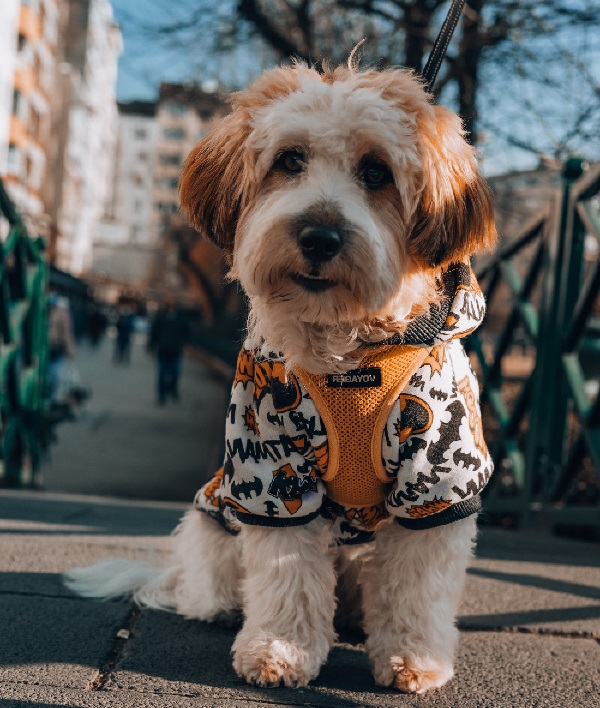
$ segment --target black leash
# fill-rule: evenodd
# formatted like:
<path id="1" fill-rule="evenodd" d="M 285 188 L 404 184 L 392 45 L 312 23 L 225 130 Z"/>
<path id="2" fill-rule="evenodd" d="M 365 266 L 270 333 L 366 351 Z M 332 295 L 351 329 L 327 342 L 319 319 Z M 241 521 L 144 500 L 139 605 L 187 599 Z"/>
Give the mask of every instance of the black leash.
<path id="1" fill-rule="evenodd" d="M 449 44 L 461 15 L 466 0 L 453 0 L 445 21 L 435 42 L 423 72 L 423 77 L 427 92 L 432 93 L 434 84 L 443 59 L 447 51 Z"/>

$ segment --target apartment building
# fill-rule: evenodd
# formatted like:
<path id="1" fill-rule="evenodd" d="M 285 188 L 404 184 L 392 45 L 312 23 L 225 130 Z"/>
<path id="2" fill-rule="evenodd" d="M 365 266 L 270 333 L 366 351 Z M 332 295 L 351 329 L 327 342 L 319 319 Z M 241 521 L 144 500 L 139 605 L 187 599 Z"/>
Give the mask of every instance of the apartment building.
<path id="1" fill-rule="evenodd" d="M 118 139 L 116 151 L 114 187 L 111 196 L 110 217 L 120 228 L 120 234 L 116 241 L 137 244 L 154 244 L 156 239 L 152 229 L 152 197 L 154 181 L 153 174 L 158 133 L 158 124 L 156 120 L 157 103 L 148 101 L 133 101 L 118 103 Z"/>
<path id="2" fill-rule="evenodd" d="M 20 0 L 4 0 L 0 5 L 0 105 L 6 108 L 0 111 L 0 175 L 6 175 L 12 111 L 7 108 L 12 107 L 13 99 L 14 78 L 16 63 L 18 29 L 20 10 Z"/>
<path id="3" fill-rule="evenodd" d="M 189 151 L 209 130 L 213 122 L 226 112 L 226 103 L 220 94 L 203 90 L 199 85 L 162 83 L 157 102 L 132 101 L 119 103 L 119 125 L 111 205 L 94 245 L 92 272 L 124 281 L 151 282 L 156 286 L 178 287 L 177 262 L 177 245 L 171 237 L 172 231 L 182 224 L 178 212 L 178 185 L 182 164 Z"/>
<path id="4" fill-rule="evenodd" d="M 156 116 L 157 102 L 145 101 L 118 102 L 118 123 L 112 187 L 109 196 L 109 205 L 94 242 L 92 272 L 98 275 L 106 275 L 116 280 L 142 283 L 146 280 L 154 262 L 159 255 L 156 235 L 153 230 L 152 215 L 153 173 L 158 131 Z"/>
<path id="5" fill-rule="evenodd" d="M 90 263 L 92 243 L 100 221 L 111 203 L 109 190 L 114 170 L 117 117 L 115 93 L 118 55 L 123 47 L 120 32 L 114 21 L 110 0 L 0 0 L 0 174 L 19 210 L 25 217 L 31 231 L 46 237 L 51 261 L 62 269 L 77 273 L 84 272 Z"/>
<path id="6" fill-rule="evenodd" d="M 117 113 L 115 93 L 118 57 L 122 49 L 121 34 L 113 18 L 111 3 L 107 0 L 64 0 L 61 4 L 61 39 L 52 103 L 51 158 L 48 164 L 45 195 L 51 226 L 51 256 L 59 268 L 78 274 L 87 271 L 91 264 L 93 243 L 99 231 L 101 222 L 111 205 L 111 185 L 114 172 L 114 159 L 117 140 Z"/>
<path id="7" fill-rule="evenodd" d="M 158 128 L 155 163 L 154 167 L 153 214 L 152 218 L 154 234 L 158 239 L 168 231 L 173 216 L 178 210 L 178 183 L 182 165 L 187 155 L 199 140 L 207 134 L 214 122 L 227 113 L 227 106 L 221 94 L 205 91 L 195 84 L 184 84 L 162 83 L 160 87 L 158 106 L 156 116 Z"/>
<path id="8" fill-rule="evenodd" d="M 7 62 L 1 69 L 4 97 L 9 80 L 8 76 L 13 69 L 12 86 L 12 96 L 6 105 L 10 106 L 8 144 L 4 162 L 0 162 L 0 166 L 10 194 L 27 219 L 32 230 L 44 234 L 47 230 L 47 216 L 43 199 L 43 188 L 46 168 L 50 123 L 50 104 L 57 53 L 59 0 L 22 0 L 18 3 L 16 28 L 14 22 L 15 0 L 3 0 L 1 13 L 3 21 L 8 15 L 9 23 L 1 27 L 0 32 L 6 41 L 0 43 Z M 1 120 L 6 122 L 6 114 Z"/>

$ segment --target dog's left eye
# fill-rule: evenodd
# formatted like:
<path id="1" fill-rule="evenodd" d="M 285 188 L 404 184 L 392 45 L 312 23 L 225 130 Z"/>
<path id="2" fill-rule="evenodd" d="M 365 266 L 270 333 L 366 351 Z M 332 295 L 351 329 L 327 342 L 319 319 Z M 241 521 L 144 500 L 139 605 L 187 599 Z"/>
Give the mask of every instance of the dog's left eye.
<path id="1" fill-rule="evenodd" d="M 393 179 L 390 170 L 384 165 L 378 162 L 368 161 L 361 165 L 359 176 L 361 180 L 368 188 L 375 189 L 383 186 L 387 184 Z"/>
<path id="2" fill-rule="evenodd" d="M 274 166 L 285 172 L 292 174 L 299 174 L 304 168 L 304 155 L 300 152 L 296 150 L 290 150 L 281 154 L 277 159 Z"/>

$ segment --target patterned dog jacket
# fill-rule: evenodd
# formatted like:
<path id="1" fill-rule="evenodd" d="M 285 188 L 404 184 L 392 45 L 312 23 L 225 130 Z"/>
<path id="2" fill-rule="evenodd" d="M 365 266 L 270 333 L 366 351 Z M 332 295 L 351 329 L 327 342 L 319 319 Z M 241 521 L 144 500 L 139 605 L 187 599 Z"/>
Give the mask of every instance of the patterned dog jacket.
<path id="1" fill-rule="evenodd" d="M 492 463 L 483 437 L 476 379 L 460 340 L 481 324 L 485 310 L 483 295 L 469 267 L 463 263 L 451 265 L 443 275 L 445 298 L 425 316 L 416 318 L 404 332 L 376 345 L 362 345 L 359 367 L 343 374 L 315 375 L 302 370 L 287 372 L 280 357 L 264 358 L 244 346 L 239 356 L 226 423 L 226 450 L 223 468 L 196 494 L 195 507 L 216 517 L 229 531 L 236 532 L 242 523 L 269 526 L 288 526 L 308 523 L 319 515 L 331 520 L 338 543 L 368 542 L 379 523 L 392 516 L 400 525 L 417 530 L 446 524 L 477 512 L 480 507 L 479 495 L 492 473 Z"/>

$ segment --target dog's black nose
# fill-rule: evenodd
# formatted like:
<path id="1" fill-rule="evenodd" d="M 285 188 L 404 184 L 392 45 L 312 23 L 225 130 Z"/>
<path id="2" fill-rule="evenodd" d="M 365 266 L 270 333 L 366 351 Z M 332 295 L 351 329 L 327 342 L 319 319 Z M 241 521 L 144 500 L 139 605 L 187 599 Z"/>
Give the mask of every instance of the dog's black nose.
<path id="1" fill-rule="evenodd" d="M 335 229 L 322 225 L 317 226 L 308 226 L 302 229 L 299 235 L 299 243 L 303 254 L 311 263 L 316 264 L 328 261 L 338 254 L 342 246 L 342 239 L 339 233 Z"/>

